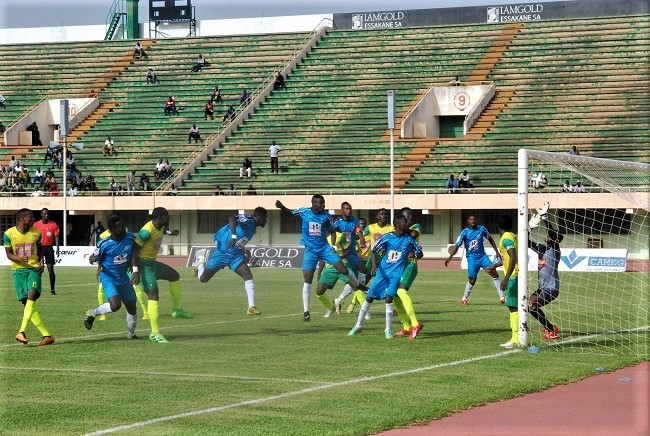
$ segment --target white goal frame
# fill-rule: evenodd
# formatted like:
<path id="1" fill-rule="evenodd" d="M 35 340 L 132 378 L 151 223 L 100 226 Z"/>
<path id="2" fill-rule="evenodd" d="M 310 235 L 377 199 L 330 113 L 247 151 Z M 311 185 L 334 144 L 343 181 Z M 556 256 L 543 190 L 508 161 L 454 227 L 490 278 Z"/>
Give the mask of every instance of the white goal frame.
<path id="1" fill-rule="evenodd" d="M 528 281 L 529 275 L 528 266 L 529 212 L 528 196 L 529 186 L 529 156 L 540 158 L 546 162 L 580 173 L 580 166 L 588 167 L 599 166 L 606 168 L 614 165 L 618 168 L 631 171 L 638 171 L 646 175 L 650 175 L 650 165 L 642 163 L 587 157 L 565 153 L 556 153 L 525 149 L 518 149 L 518 196 L 517 225 L 519 278 L 518 283 L 518 335 L 520 347 L 524 347 L 529 344 Z M 650 201 L 649 186 L 645 186 L 640 190 L 631 189 L 607 177 L 608 173 L 604 170 L 602 175 L 592 173 L 582 174 L 584 178 L 589 180 L 595 185 L 605 188 L 623 188 L 613 193 L 647 211 L 650 209 Z"/>

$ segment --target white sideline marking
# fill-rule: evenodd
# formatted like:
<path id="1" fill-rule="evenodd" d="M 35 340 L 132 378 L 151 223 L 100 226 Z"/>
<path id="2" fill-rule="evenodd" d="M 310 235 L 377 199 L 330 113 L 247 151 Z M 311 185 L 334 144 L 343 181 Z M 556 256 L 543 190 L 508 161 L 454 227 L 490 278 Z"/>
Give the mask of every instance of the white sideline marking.
<path id="1" fill-rule="evenodd" d="M 87 433 L 83 436 L 93 436 L 107 434 L 147 426 L 153 425 L 158 423 L 210 413 L 219 412 L 239 407 L 258 404 L 299 395 L 311 393 L 327 389 L 340 387 L 392 377 L 401 376 L 447 367 L 460 365 L 490 359 L 497 358 L 522 351 L 522 349 L 515 349 L 493 354 L 423 367 L 417 368 L 411 370 L 395 372 L 373 376 L 360 378 L 334 383 L 330 383 L 319 386 L 284 393 L 272 396 L 254 399 L 217 407 L 210 408 L 167 416 L 120 426 L 110 428 Z"/>
<path id="2" fill-rule="evenodd" d="M 99 374 L 136 375 L 152 376 L 156 377 L 165 376 L 182 377 L 196 379 L 196 378 L 219 379 L 230 379 L 254 381 L 293 382 L 311 384 L 325 384 L 329 382 L 314 380 L 293 379 L 258 377 L 211 374 L 187 373 L 165 372 L 153 372 L 109 370 L 86 369 L 78 368 L 55 368 L 23 367 L 18 367 L 0 366 L 0 370 L 21 371 L 26 371 L 61 372 Z"/>

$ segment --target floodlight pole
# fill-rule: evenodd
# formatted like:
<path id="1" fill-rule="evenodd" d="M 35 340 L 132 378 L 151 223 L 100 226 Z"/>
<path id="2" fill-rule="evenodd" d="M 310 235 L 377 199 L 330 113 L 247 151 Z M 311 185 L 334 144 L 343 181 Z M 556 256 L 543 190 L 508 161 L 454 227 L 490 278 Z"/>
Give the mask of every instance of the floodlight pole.
<path id="1" fill-rule="evenodd" d="M 394 135 L 396 111 L 395 110 L 395 90 L 389 90 L 387 95 L 388 97 L 388 126 L 390 130 L 390 221 L 392 226 L 394 219 L 395 202 L 394 201 Z"/>
<path id="2" fill-rule="evenodd" d="M 63 198 L 63 247 L 67 246 L 67 189 L 67 137 L 64 132 L 63 141 Z"/>

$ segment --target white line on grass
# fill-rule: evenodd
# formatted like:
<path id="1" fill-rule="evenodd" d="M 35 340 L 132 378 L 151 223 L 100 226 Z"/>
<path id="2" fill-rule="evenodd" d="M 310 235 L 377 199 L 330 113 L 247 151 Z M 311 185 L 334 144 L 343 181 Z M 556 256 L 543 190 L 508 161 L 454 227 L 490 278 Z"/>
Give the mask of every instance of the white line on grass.
<path id="1" fill-rule="evenodd" d="M 151 376 L 155 377 L 164 376 L 182 377 L 194 379 L 198 378 L 217 379 L 230 379 L 252 381 L 296 382 L 310 384 L 325 384 L 329 382 L 314 380 L 275 378 L 243 376 L 239 376 L 212 374 L 190 373 L 166 372 L 137 371 L 137 375 Z M 28 371 L 33 372 L 37 371 L 50 372 L 62 372 L 79 373 L 100 374 L 133 375 L 135 371 L 104 370 L 75 368 L 55 368 L 23 367 L 18 367 L 0 366 L 0 370 L 8 370 L 13 372 L 18 371 Z"/>
<path id="2" fill-rule="evenodd" d="M 158 423 L 210 413 L 220 412 L 244 406 L 254 405 L 285 398 L 316 392 L 327 389 L 374 381 L 385 378 L 402 376 L 417 373 L 448 367 L 477 362 L 483 360 L 498 358 L 522 351 L 521 349 L 515 349 L 493 354 L 480 356 L 461 360 L 417 368 L 405 371 L 394 372 L 372 376 L 353 379 L 335 383 L 329 383 L 319 386 L 284 393 L 272 396 L 248 400 L 222 406 L 187 412 L 119 426 L 87 433 L 83 436 L 93 436 L 107 434 L 158 424 Z"/>

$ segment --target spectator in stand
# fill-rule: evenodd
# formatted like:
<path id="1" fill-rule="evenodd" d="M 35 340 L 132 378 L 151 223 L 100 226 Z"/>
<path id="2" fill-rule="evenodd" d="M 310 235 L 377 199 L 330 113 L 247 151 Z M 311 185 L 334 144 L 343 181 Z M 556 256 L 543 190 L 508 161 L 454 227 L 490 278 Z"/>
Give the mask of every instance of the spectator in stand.
<path id="1" fill-rule="evenodd" d="M 584 193 L 587 191 L 581 181 L 577 181 L 576 184 L 573 189 L 575 193 Z"/>
<path id="2" fill-rule="evenodd" d="M 16 156 L 12 156 L 10 160 L 8 165 L 10 173 L 15 171 L 15 168 L 18 162 L 15 157 Z"/>
<path id="3" fill-rule="evenodd" d="M 82 171 L 77 171 L 75 176 L 75 180 L 74 183 L 77 187 L 80 190 L 84 190 L 85 184 L 85 180 L 81 172 Z"/>
<path id="4" fill-rule="evenodd" d="M 226 195 L 233 196 L 233 195 L 237 195 L 237 193 L 236 189 L 233 184 L 230 184 Z"/>
<path id="5" fill-rule="evenodd" d="M 111 137 L 112 136 L 108 136 L 108 137 L 104 144 L 103 149 L 103 156 L 111 156 L 116 154 L 115 150 L 114 141 Z"/>
<path id="6" fill-rule="evenodd" d="M 55 180 L 50 186 L 49 193 L 50 191 L 50 196 L 59 196 L 58 185 Z"/>
<path id="7" fill-rule="evenodd" d="M 126 176 L 126 180 L 127 192 L 132 195 L 135 190 L 136 176 L 136 171 L 132 169 L 131 173 Z"/>
<path id="8" fill-rule="evenodd" d="M 140 190 L 145 191 L 149 191 L 151 186 L 150 184 L 150 180 L 147 175 L 143 172 L 140 178 L 139 185 Z"/>
<path id="9" fill-rule="evenodd" d="M 74 183 L 70 189 L 69 188 L 68 195 L 71 196 L 77 196 L 78 194 L 78 188 L 76 182 L 75 185 Z"/>
<path id="10" fill-rule="evenodd" d="M 133 54 L 132 59 L 135 59 L 136 57 L 141 58 L 148 58 L 148 56 L 145 52 L 144 48 L 142 46 L 139 41 L 135 45 Z"/>
<path id="11" fill-rule="evenodd" d="M 221 187 L 218 184 L 214 186 L 213 190 L 213 194 L 219 196 L 224 195 L 224 194 Z"/>
<path id="12" fill-rule="evenodd" d="M 458 180 L 459 188 L 468 188 L 473 187 L 470 182 L 470 177 L 467 170 L 463 170 L 463 171 L 459 176 Z"/>
<path id="13" fill-rule="evenodd" d="M 446 193 L 450 194 L 454 194 L 459 192 L 459 188 L 458 181 L 454 176 L 453 174 L 450 174 L 446 184 Z"/>
<path id="14" fill-rule="evenodd" d="M 23 171 L 23 167 L 20 161 L 16 161 L 16 163 L 13 168 L 13 170 L 16 175 L 17 178 L 22 171 Z"/>
<path id="15" fill-rule="evenodd" d="M 0 107 L 1 107 L 5 109 L 6 109 L 6 108 L 5 104 L 4 104 L 6 100 L 4 96 L 1 93 L 0 96 Z"/>
<path id="16" fill-rule="evenodd" d="M 4 133 L 6 130 L 6 128 L 2 122 L 0 122 L 0 133 Z"/>
<path id="17" fill-rule="evenodd" d="M 23 167 L 21 171 L 18 173 L 18 177 L 19 183 L 23 185 L 23 186 L 27 186 L 28 184 L 32 184 L 33 187 L 34 185 L 31 179 L 27 168 Z"/>
<path id="18" fill-rule="evenodd" d="M 163 178 L 164 170 L 164 163 L 162 159 L 159 159 L 159 161 L 156 165 L 154 171 L 154 176 L 155 180 L 159 180 Z"/>
<path id="19" fill-rule="evenodd" d="M 115 196 L 117 192 L 117 184 L 114 178 L 111 178 L 111 180 L 109 183 L 108 187 L 109 195 Z"/>
<path id="20" fill-rule="evenodd" d="M 459 76 L 454 76 L 454 78 L 449 82 L 451 86 L 459 86 L 460 84 Z"/>
<path id="21" fill-rule="evenodd" d="M 221 103 L 223 103 L 223 98 L 222 100 L 221 92 L 218 86 L 215 86 L 215 88 L 212 94 L 211 99 L 212 102 Z"/>
<path id="22" fill-rule="evenodd" d="M 246 194 L 249 195 L 257 195 L 256 189 L 254 188 L 252 184 L 249 184 Z"/>
<path id="23" fill-rule="evenodd" d="M 48 172 L 46 175 L 43 186 L 43 190 L 47 192 L 50 190 L 50 187 L 53 182 L 54 184 L 54 177 L 52 173 Z"/>
<path id="24" fill-rule="evenodd" d="M 211 118 L 210 119 L 214 120 L 214 103 L 212 100 L 208 100 L 205 105 L 204 108 L 204 112 L 205 120 L 207 120 L 209 116 Z"/>
<path id="25" fill-rule="evenodd" d="M 62 155 L 63 147 L 59 144 L 54 147 L 55 148 L 48 147 L 46 148 L 46 152 L 43 163 L 46 163 L 48 159 L 50 159 L 52 168 L 56 163 L 55 160 L 60 155 Z"/>
<path id="26" fill-rule="evenodd" d="M 67 153 L 66 164 L 66 170 L 71 171 L 76 171 L 76 161 L 74 157 L 72 152 Z"/>
<path id="27" fill-rule="evenodd" d="M 88 94 L 87 97 L 90 98 L 94 98 L 98 97 L 98 94 L 93 90 L 95 89 L 91 89 Z"/>
<path id="28" fill-rule="evenodd" d="M 31 197 L 40 197 L 44 196 L 44 192 L 38 187 L 35 187 L 33 192 L 31 193 Z M 0 189 L 1 192 L 3 190 L 1 189 Z"/>
<path id="29" fill-rule="evenodd" d="M 152 67 L 148 67 L 148 69 L 146 77 L 146 83 L 149 84 L 155 84 L 160 82 L 157 78 L 157 74 L 154 68 Z"/>
<path id="30" fill-rule="evenodd" d="M 35 121 L 27 127 L 26 130 L 32 132 L 32 146 L 41 146 L 43 145 L 40 138 L 40 132 L 38 128 L 37 124 Z"/>
<path id="31" fill-rule="evenodd" d="M 166 102 L 164 110 L 164 114 L 167 116 L 172 115 L 177 115 L 178 113 L 178 109 L 176 104 L 175 101 L 171 95 Z"/>
<path id="32" fill-rule="evenodd" d="M 32 184 L 35 186 L 42 187 L 44 183 L 44 174 L 40 167 L 38 167 L 34 174 L 34 176 Z"/>
<path id="33" fill-rule="evenodd" d="M 286 89 L 285 81 L 283 75 L 279 72 L 281 71 L 276 71 L 275 74 L 274 90 Z"/>
<path id="34" fill-rule="evenodd" d="M 173 172 L 172 164 L 170 163 L 169 159 L 166 159 L 165 162 L 164 173 L 164 177 L 166 178 L 170 176 Z"/>
<path id="35" fill-rule="evenodd" d="M 236 112 L 233 106 L 231 104 L 223 117 L 223 122 L 235 120 L 234 119 L 236 115 Z"/>
<path id="36" fill-rule="evenodd" d="M 245 106 L 246 106 L 251 103 L 251 98 L 247 91 L 245 90 L 244 89 L 240 98 L 240 105 Z"/>
<path id="37" fill-rule="evenodd" d="M 569 152 L 570 155 L 580 155 L 580 153 L 578 149 L 577 150 L 577 146 L 573 145 L 570 151 Z"/>
<path id="38" fill-rule="evenodd" d="M 196 144 L 200 138 L 200 130 L 196 125 L 194 123 L 190 129 L 188 139 L 188 144 L 193 140 L 194 140 Z"/>
<path id="39" fill-rule="evenodd" d="M 273 141 L 271 146 L 269 148 L 270 157 L 271 173 L 275 172 L 277 174 L 279 170 L 279 154 L 282 150 L 280 146 L 276 144 L 276 141 Z"/>
<path id="40" fill-rule="evenodd" d="M 573 187 L 570 182 L 569 180 L 565 180 L 565 181 L 562 187 L 562 192 L 566 193 L 570 193 L 573 192 Z"/>
<path id="41" fill-rule="evenodd" d="M 198 56 L 197 63 L 193 66 L 191 70 L 192 72 L 196 72 L 201 71 L 202 68 L 208 66 L 209 64 L 204 57 L 200 54 Z"/>
<path id="42" fill-rule="evenodd" d="M 120 196 L 124 196 L 125 194 L 124 187 L 123 189 L 122 185 L 119 185 L 117 189 L 117 195 Z"/>
<path id="43" fill-rule="evenodd" d="M 252 161 L 247 157 L 245 157 L 245 158 L 239 172 L 240 176 L 240 179 L 243 179 L 244 175 L 245 173 L 248 179 L 252 177 Z"/>
<path id="44" fill-rule="evenodd" d="M 85 181 L 84 186 L 85 184 L 85 190 L 90 191 L 96 191 L 98 190 L 96 185 L 95 180 L 92 174 L 88 174 Z"/>
<path id="45" fill-rule="evenodd" d="M 165 194 L 168 196 L 177 196 L 178 190 L 178 189 L 173 182 L 167 193 Z"/>

